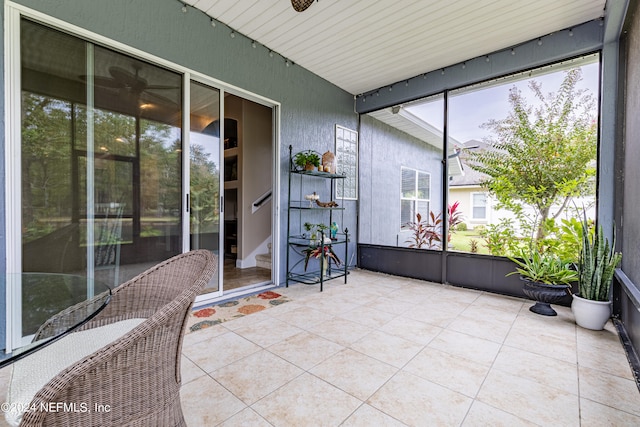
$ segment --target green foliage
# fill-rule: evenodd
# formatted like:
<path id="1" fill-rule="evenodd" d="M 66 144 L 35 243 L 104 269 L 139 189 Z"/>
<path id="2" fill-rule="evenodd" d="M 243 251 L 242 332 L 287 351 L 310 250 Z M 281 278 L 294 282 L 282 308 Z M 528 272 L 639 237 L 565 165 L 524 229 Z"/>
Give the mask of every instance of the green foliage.
<path id="1" fill-rule="evenodd" d="M 471 239 L 470 242 L 470 252 L 473 253 L 478 253 L 478 241 L 474 239 Z"/>
<path id="2" fill-rule="evenodd" d="M 520 276 L 532 281 L 542 283 L 553 285 L 568 285 L 578 280 L 578 273 L 573 267 L 572 263 L 564 261 L 554 254 L 544 252 L 521 250 L 520 255 L 521 260 L 514 257 L 509 257 L 517 266 L 515 271 L 506 275 L 520 274 Z"/>
<path id="3" fill-rule="evenodd" d="M 598 301 L 609 301 L 609 291 L 615 269 L 621 260 L 623 254 L 615 252 L 615 228 L 612 244 L 605 237 L 601 226 L 594 233 L 590 233 L 586 216 L 583 211 L 582 230 L 582 247 L 578 264 L 579 278 L 578 284 L 579 290 L 579 295 L 583 298 Z"/>
<path id="4" fill-rule="evenodd" d="M 519 248 L 519 240 L 515 232 L 515 226 L 512 219 L 508 218 L 502 218 L 498 224 L 490 224 L 480 229 L 479 234 L 485 241 L 485 245 L 491 254 L 497 256 L 508 256 L 516 253 Z M 476 227 L 477 231 L 480 227 Z"/>
<path id="5" fill-rule="evenodd" d="M 453 229 L 456 231 L 467 231 L 468 229 L 468 227 L 466 223 L 465 222 L 461 222 Z"/>
<path id="6" fill-rule="evenodd" d="M 579 258 L 580 252 L 582 245 L 582 225 L 580 220 L 573 218 L 566 219 L 561 219 L 559 227 L 553 219 L 548 219 L 545 225 L 546 237 L 538 243 L 541 249 L 552 252 L 559 256 L 561 259 L 577 263 Z M 589 228 L 592 232 L 593 228 L 593 224 Z"/>
<path id="7" fill-rule="evenodd" d="M 320 164 L 320 158 L 319 154 L 314 151 L 310 150 L 298 152 L 293 158 L 294 165 L 304 168 L 307 164 L 311 164 L 317 168 Z"/>
<path id="8" fill-rule="evenodd" d="M 536 212 L 535 239 L 539 240 L 545 237 L 544 223 L 549 217 L 557 218 L 573 197 L 595 193 L 595 164 L 597 145 L 597 121 L 595 115 L 595 102 L 592 96 L 575 87 L 582 77 L 579 68 L 567 72 L 558 92 L 544 95 L 540 84 L 532 80 L 529 87 L 541 105 L 534 110 L 516 87 L 512 88 L 509 97 L 511 111 L 506 119 L 491 120 L 482 126 L 494 134 L 487 141 L 493 149 L 469 153 L 471 167 L 488 176 L 483 185 L 504 207 L 517 213 L 523 204 L 533 207 Z M 552 206 L 561 206 L 555 213 L 551 213 Z"/>

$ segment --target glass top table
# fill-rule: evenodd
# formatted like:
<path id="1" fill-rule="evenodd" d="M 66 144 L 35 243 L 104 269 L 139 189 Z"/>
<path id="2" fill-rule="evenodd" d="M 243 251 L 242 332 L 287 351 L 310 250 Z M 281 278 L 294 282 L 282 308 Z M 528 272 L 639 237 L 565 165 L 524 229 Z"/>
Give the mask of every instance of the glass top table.
<path id="1" fill-rule="evenodd" d="M 15 292 L 21 289 L 21 301 L 19 313 L 15 313 L 11 323 L 21 323 L 11 331 L 22 338 L 18 345 L 14 344 L 10 351 L 0 350 L 0 368 L 16 361 L 46 346 L 79 327 L 97 315 L 108 303 L 111 297 L 111 288 L 106 283 L 79 275 L 50 273 L 0 274 L 0 281 Z"/>

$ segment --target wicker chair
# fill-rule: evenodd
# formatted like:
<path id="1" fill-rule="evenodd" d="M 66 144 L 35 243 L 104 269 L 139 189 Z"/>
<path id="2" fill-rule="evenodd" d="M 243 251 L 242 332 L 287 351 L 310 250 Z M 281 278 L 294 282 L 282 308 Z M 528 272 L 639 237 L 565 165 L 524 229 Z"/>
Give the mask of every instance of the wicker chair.
<path id="1" fill-rule="evenodd" d="M 114 289 L 111 301 L 99 315 L 73 333 L 15 364 L 13 382 L 18 364 L 27 360 L 33 367 L 38 361 L 34 356 L 46 357 L 45 350 L 58 346 L 66 351 L 77 342 L 84 344 L 90 337 L 108 335 L 105 328 L 120 328 L 118 338 L 62 370 L 36 392 L 30 404 L 31 409 L 22 415 L 19 426 L 185 426 L 179 395 L 181 382 L 180 367 L 182 340 L 190 309 L 197 294 L 208 282 L 217 269 L 216 256 L 205 250 L 196 250 L 170 258 Z"/>

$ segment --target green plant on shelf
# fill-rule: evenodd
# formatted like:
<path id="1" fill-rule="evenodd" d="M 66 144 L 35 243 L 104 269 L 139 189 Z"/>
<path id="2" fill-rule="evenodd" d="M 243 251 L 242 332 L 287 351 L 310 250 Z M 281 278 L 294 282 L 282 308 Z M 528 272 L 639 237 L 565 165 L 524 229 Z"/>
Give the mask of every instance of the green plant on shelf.
<path id="1" fill-rule="evenodd" d="M 305 222 L 304 225 L 305 230 L 310 233 L 309 237 L 311 244 L 315 244 L 316 242 L 321 243 L 320 239 L 323 232 L 326 236 L 329 228 L 326 224 L 318 223 L 316 224 L 308 222 Z"/>
<path id="2" fill-rule="evenodd" d="M 320 158 L 319 154 L 311 150 L 308 150 L 297 153 L 293 158 L 293 163 L 300 168 L 306 170 L 311 170 L 315 167 L 317 168 L 320 164 Z"/>

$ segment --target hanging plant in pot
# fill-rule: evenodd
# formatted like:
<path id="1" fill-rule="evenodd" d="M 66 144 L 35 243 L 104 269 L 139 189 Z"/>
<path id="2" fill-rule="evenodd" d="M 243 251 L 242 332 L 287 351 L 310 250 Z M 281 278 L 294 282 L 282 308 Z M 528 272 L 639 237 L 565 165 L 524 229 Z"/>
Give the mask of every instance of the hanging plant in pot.
<path id="1" fill-rule="evenodd" d="M 582 243 L 578 266 L 579 277 L 578 282 L 578 295 L 574 294 L 571 308 L 577 324 L 582 327 L 594 330 L 602 330 L 611 314 L 611 307 L 610 288 L 615 268 L 621 262 L 622 254 L 615 252 L 615 228 L 611 246 L 605 237 L 601 226 L 591 233 L 585 212 L 583 210 L 582 229 Z"/>
<path id="2" fill-rule="evenodd" d="M 560 302 L 566 296 L 570 294 L 571 283 L 575 282 L 578 278 L 578 274 L 572 263 L 563 261 L 556 255 L 549 253 L 532 250 L 528 252 L 521 250 L 521 259 L 509 257 L 517 266 L 515 271 L 506 275 L 519 274 L 523 284 L 523 293 L 537 302 L 528 309 L 537 314 L 556 317 L 557 313 L 549 304 Z"/>

